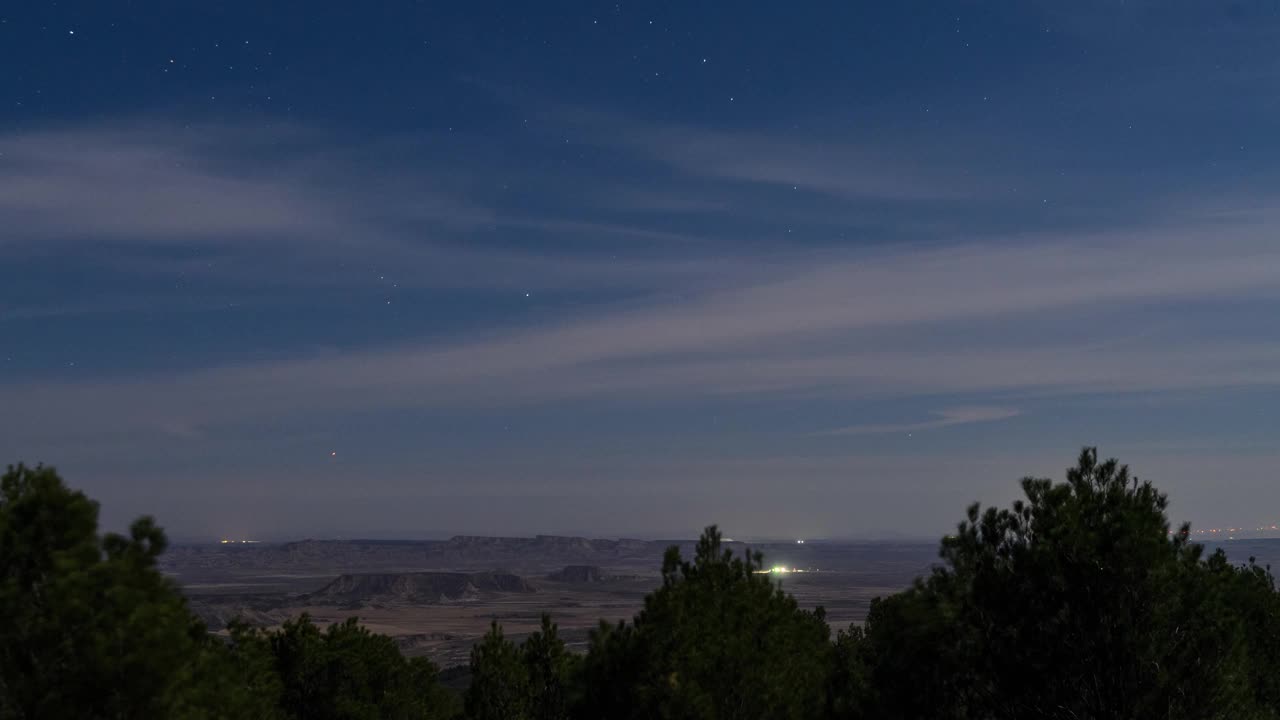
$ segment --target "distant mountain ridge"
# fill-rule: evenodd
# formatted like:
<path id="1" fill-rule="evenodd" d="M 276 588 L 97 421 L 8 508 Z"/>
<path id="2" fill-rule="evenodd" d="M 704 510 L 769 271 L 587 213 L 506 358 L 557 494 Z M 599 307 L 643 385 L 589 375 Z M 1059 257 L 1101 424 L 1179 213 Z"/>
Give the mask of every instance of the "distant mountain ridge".
<path id="1" fill-rule="evenodd" d="M 414 572 L 410 573 L 375 573 L 343 574 L 315 592 L 300 599 L 309 602 L 332 603 L 398 603 L 431 604 L 479 597 L 499 593 L 533 593 L 537 590 L 520 576 L 502 572 L 461 573 L 451 572 Z"/>
<path id="2" fill-rule="evenodd" d="M 458 535 L 447 540 L 409 541 L 356 540 L 305 540 L 281 543 L 174 545 L 160 559 L 161 570 L 176 574 L 198 574 L 203 571 L 254 571 L 267 570 L 297 572 L 426 571 L 430 570 L 479 571 L 500 567 L 528 574 L 544 574 L 568 565 L 634 563 L 656 568 L 669 542 L 622 539 L 595 539 L 569 536 L 499 537 Z"/>
<path id="3" fill-rule="evenodd" d="M 238 577 L 252 577 L 259 583 L 276 577 L 276 583 L 296 587 L 301 577 L 332 578 L 344 573 L 483 572 L 498 568 L 531 578 L 545 578 L 571 565 L 607 568 L 610 579 L 657 577 L 666 549 L 676 544 L 685 558 L 693 556 L 692 541 L 596 539 L 573 536 L 502 537 L 458 535 L 445 540 L 304 540 L 280 543 L 236 544 L 173 544 L 159 560 L 161 570 L 174 576 L 180 583 L 227 582 Z M 829 571 L 847 569 L 858 571 L 869 584 L 881 565 L 912 562 L 924 573 L 937 561 L 937 542 L 812 542 L 735 543 L 733 548 L 763 551 L 767 563 Z M 1253 555 L 1280 568 L 1280 540 L 1228 543 L 1228 554 L 1238 563 Z"/>

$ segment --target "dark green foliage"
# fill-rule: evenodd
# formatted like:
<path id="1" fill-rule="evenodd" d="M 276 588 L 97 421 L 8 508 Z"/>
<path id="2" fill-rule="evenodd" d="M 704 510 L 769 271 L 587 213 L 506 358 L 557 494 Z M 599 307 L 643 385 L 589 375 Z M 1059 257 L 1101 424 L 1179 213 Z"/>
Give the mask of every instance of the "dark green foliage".
<path id="1" fill-rule="evenodd" d="M 486 636 L 472 649 L 470 662 L 471 670 L 471 684 L 465 696 L 466 716 L 472 720 L 528 720 L 529 681 L 519 648 L 504 636 L 501 628 L 495 621 Z"/>
<path id="2" fill-rule="evenodd" d="M 823 611 L 805 612 L 765 572 L 758 552 L 737 557 L 723 548 L 714 526 L 705 531 L 690 562 L 672 547 L 664 558 L 661 583 L 632 623 L 600 624 L 584 657 L 571 655 L 549 617 L 519 646 L 506 638 L 497 623 L 472 651 L 464 714 L 473 720 L 771 719 L 996 720 L 1023 718 L 1159 720 L 1280 720 L 1280 600 L 1269 568 L 1232 565 L 1220 551 L 1206 557 L 1184 528 L 1169 533 L 1164 496 L 1113 461 L 1101 463 L 1086 449 L 1064 483 L 1024 479 L 1025 498 L 1006 510 L 970 508 L 965 522 L 942 542 L 940 567 L 905 591 L 873 602 L 865 626 L 840 631 L 832 644 Z M 429 719 L 455 717 L 461 708 L 428 660 L 403 658 L 392 639 L 371 633 L 353 619 L 321 630 L 305 615 L 271 631 L 232 622 L 226 637 L 211 636 L 155 567 L 166 537 L 148 517 L 135 522 L 128 536 L 97 535 L 97 505 L 65 486 L 52 469 L 17 466 L 0 482 L 0 718 L 133 718 L 301 720 Z"/>
<path id="3" fill-rule="evenodd" d="M 846 630 L 839 631 L 835 640 L 825 693 L 825 716 L 833 720 L 853 720 L 868 716 L 873 690 L 870 684 L 870 671 L 864 649 L 865 645 L 863 628 L 852 626 Z"/>
<path id="4" fill-rule="evenodd" d="M 257 720 L 277 720 L 285 717 L 279 706 L 281 687 L 271 656 L 265 645 L 242 642 L 249 628 L 238 622 L 233 622 L 230 628 L 231 640 L 209 635 L 205 626 L 197 621 L 193 625 L 193 634 L 199 636 L 200 642 L 194 673 L 200 680 L 173 710 L 170 717 L 188 720 L 216 720 L 220 718 L 253 718 Z"/>
<path id="5" fill-rule="evenodd" d="M 1280 718 L 1280 601 L 1270 569 L 1257 566 L 1251 557 L 1247 565 L 1236 567 L 1230 565 L 1220 550 L 1209 558 L 1207 567 L 1216 586 L 1216 605 L 1224 609 L 1235 620 L 1241 655 L 1240 691 L 1256 710 L 1255 716 L 1261 718 Z"/>
<path id="6" fill-rule="evenodd" d="M 1249 585 L 1244 594 L 1258 603 L 1266 596 L 1274 622 L 1274 594 L 1252 595 L 1266 584 L 1256 575 L 1242 579 L 1219 556 L 1206 563 L 1184 527 L 1171 535 L 1165 515 L 1166 499 L 1148 483 L 1141 483 L 1113 460 L 1099 464 L 1094 450 L 1086 449 L 1064 483 L 1033 479 L 1022 482 L 1026 498 L 1007 510 L 971 508 L 956 535 L 943 539 L 943 566 L 908 591 L 874 604 L 867 622 L 864 660 L 872 670 L 876 717 L 1001 718 L 1231 718 L 1259 716 L 1246 673 L 1249 650 L 1239 609 L 1242 601 L 1227 591 Z M 1268 647 L 1259 642 L 1256 654 L 1265 656 Z M 1263 627 L 1267 620 L 1257 618 L 1251 627 Z"/>
<path id="7" fill-rule="evenodd" d="M 530 720 L 563 720 L 568 717 L 570 698 L 569 686 L 576 672 L 578 658 L 570 654 L 563 641 L 559 638 L 558 629 L 548 614 L 542 614 L 540 630 L 534 633 L 523 642 L 520 649 L 522 663 L 524 667 L 528 692 L 528 716 Z"/>
<path id="8" fill-rule="evenodd" d="M 601 620 L 597 629 L 591 632 L 589 650 L 581 664 L 579 682 L 582 689 L 581 701 L 574 714 L 575 718 L 609 720 L 630 718 L 641 716 L 633 702 L 636 680 L 649 672 L 646 667 L 648 658 L 641 648 L 638 636 L 633 626 L 620 622 L 615 625 Z"/>
<path id="9" fill-rule="evenodd" d="M 274 632 L 261 632 L 233 623 L 229 640 L 213 637 L 189 611 L 179 592 L 156 570 L 156 560 L 166 547 L 165 536 L 149 517 L 134 522 L 129 536 L 97 535 L 97 506 L 80 492 L 69 490 L 51 468 L 11 467 L 0 481 L 0 666 L 0 718 L 165 718 L 199 720 L 221 718 L 431 718 L 451 716 L 455 702 L 435 683 L 435 668 L 424 659 L 405 660 L 389 638 L 372 634 L 350 621 L 321 633 L 305 616 Z"/>
<path id="10" fill-rule="evenodd" d="M 929 717 L 940 720 L 967 717 L 969 665 L 968 648 L 977 642 L 973 630 L 954 622 L 955 611 L 941 599 L 942 593 L 918 586 L 893 596 L 873 600 L 865 623 L 863 641 L 852 650 L 868 670 L 870 693 L 864 700 L 875 710 L 866 717 L 900 720 Z"/>
<path id="11" fill-rule="evenodd" d="M 720 532 L 711 526 L 700 539 L 693 562 L 683 560 L 673 547 L 664 560 L 662 587 L 647 597 L 644 608 L 631 626 L 603 627 L 594 634 L 585 663 L 583 716 L 610 718 L 704 718 L 709 720 L 763 718 L 812 718 L 820 716 L 825 706 L 824 690 L 832 649 L 822 612 L 805 612 L 765 574 L 757 573 L 763 562 L 758 552 L 737 557 L 722 548 Z"/>
<path id="12" fill-rule="evenodd" d="M 255 631 L 240 625 L 232 626 L 232 651 L 256 668 L 267 668 L 266 676 L 274 675 L 278 699 L 276 705 L 280 717 L 302 720 L 406 720 L 450 717 L 455 707 L 452 697 L 437 685 L 435 666 L 424 658 L 406 659 L 389 637 L 372 633 L 351 618 L 322 631 L 305 614 L 272 631 Z"/>
<path id="13" fill-rule="evenodd" d="M 141 518 L 132 525 L 129 536 L 97 535 L 97 505 L 79 492 L 68 489 L 52 468 L 10 467 L 0 480 L 0 647 L 0 717 L 43 718 L 200 717 L 189 711 L 207 679 L 203 671 L 215 663 L 216 652 L 174 588 L 155 568 L 155 560 L 166 548 L 165 536 L 150 518 Z M 205 709 L 225 716 L 243 714 L 236 695 L 209 697 Z"/>
<path id="14" fill-rule="evenodd" d="M 542 614 L 540 629 L 518 646 L 504 636 L 501 628 L 495 621 L 482 641 L 473 648 L 470 662 L 471 682 L 465 698 L 466 716 L 474 720 L 513 718 L 532 720 L 563 720 L 569 717 L 571 686 L 579 660 L 570 654 L 549 615 Z"/>

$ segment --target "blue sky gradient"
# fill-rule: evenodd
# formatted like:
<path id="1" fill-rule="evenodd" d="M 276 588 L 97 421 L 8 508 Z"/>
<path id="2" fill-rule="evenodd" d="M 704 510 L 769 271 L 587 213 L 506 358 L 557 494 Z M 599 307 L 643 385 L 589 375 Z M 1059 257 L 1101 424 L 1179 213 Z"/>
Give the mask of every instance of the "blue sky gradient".
<path id="1" fill-rule="evenodd" d="M 947 530 L 970 501 L 1006 502 L 1023 474 L 1059 476 L 1085 443 L 1117 456 L 1173 495 L 1173 515 L 1204 525 L 1274 523 L 1280 515 L 1280 192 L 1280 15 L 1274 3 L 1226 2 L 736 3 L 223 3 L 27 3 L 0 14 L 0 458 L 52 463 L 102 502 L 109 524 L 149 511 L 180 536 L 435 535 L 461 532 L 685 536 L 714 521 L 736 536 L 932 536 Z"/>

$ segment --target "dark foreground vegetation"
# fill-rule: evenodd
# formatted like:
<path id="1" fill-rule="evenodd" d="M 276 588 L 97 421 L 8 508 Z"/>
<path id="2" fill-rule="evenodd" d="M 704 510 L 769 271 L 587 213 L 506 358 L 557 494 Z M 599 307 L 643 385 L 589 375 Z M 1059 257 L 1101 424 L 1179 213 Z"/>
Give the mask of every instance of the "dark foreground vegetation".
<path id="1" fill-rule="evenodd" d="M 389 638 L 369 633 L 351 621 L 321 630 L 304 616 L 270 632 L 233 624 L 227 636 L 210 635 L 154 564 L 165 548 L 165 536 L 149 517 L 135 522 L 128 537 L 98 534 L 96 503 L 67 487 L 51 468 L 10 467 L 0 490 L 0 718 L 468 718 L 501 720 L 569 718 L 810 719 L 818 718 L 1115 719 L 1280 718 L 1280 599 L 1267 568 L 1231 565 L 1220 551 L 1206 557 L 1184 527 L 1170 533 L 1164 496 L 1113 461 L 1102 463 L 1087 449 L 1062 483 L 1025 479 L 1025 499 L 1004 510 L 971 508 L 955 534 L 943 539 L 939 567 L 908 590 L 874 602 L 865 625 L 831 633 L 821 610 L 804 611 L 764 573 L 760 555 L 732 556 L 713 527 L 703 535 L 691 560 L 670 549 L 663 562 L 662 583 L 632 622 L 598 627 L 584 656 L 569 654 L 550 621 L 519 645 L 505 638 L 497 624 L 472 653 L 470 687 L 461 698 L 442 686 L 430 661 L 404 658 Z"/>

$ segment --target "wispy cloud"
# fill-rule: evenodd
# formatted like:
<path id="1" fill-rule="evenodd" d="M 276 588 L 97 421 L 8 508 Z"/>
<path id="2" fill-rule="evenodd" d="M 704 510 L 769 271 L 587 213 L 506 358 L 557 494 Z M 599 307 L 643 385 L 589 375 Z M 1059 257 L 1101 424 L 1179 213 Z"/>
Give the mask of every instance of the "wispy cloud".
<path id="1" fill-rule="evenodd" d="M 688 244 L 696 238 L 648 227 L 498 211 L 494 203 L 469 187 L 467 167 L 456 157 L 427 162 L 441 153 L 429 137 L 410 135 L 367 143 L 290 125 L 273 128 L 233 124 L 187 127 L 172 121 L 150 120 L 110 125 L 0 134 L 0 214 L 6 226 L 0 236 L 0 255 L 15 262 L 54 259 L 71 247 L 80 259 L 97 256 L 102 269 L 128 277 L 207 276 L 236 287 L 322 287 L 367 281 L 368 269 L 395 269 L 400 286 L 434 288 L 571 289 L 664 288 L 673 283 L 694 283 L 724 268 L 716 259 L 685 251 L 678 262 L 656 261 L 651 252 L 619 259 L 613 252 L 475 242 L 477 233 L 536 231 L 560 238 L 594 238 L 635 245 Z M 5 316 L 64 311 L 60 308 L 8 307 Z"/>
<path id="2" fill-rule="evenodd" d="M 360 220 L 359 201 L 369 191 L 338 183 L 347 167 L 323 167 L 328 139 L 300 130 L 252 130 L 238 126 L 206 126 L 185 129 L 171 124 L 156 124 L 135 128 L 95 128 L 0 135 L 0 210 L 9 219 L 4 245 L 108 238 L 130 243 L 171 243 L 199 241 L 273 243 L 357 242 L 351 232 L 371 229 Z M 391 188 L 390 204 L 413 198 L 405 207 L 437 221 L 474 223 L 486 220 L 486 212 L 446 193 L 402 182 Z"/>
<path id="3" fill-rule="evenodd" d="M 727 237 L 708 244 L 684 233 L 614 222 L 501 213 L 444 181 L 457 167 L 407 175 L 381 160 L 429 143 L 420 138 L 334 148 L 331 138 L 292 128 L 262 135 L 231 126 L 193 131 L 164 128 L 71 130 L 0 136 L 0 212 L 9 222 L 0 251 L 7 258 L 87 239 L 111 242 L 103 262 L 125 274 L 206 273 L 259 287 L 350 283 L 353 266 L 394 268 L 405 285 L 429 288 L 628 290 L 627 300 L 561 308 L 530 326 L 489 318 L 453 335 L 435 334 L 372 349 L 130 378 L 96 377 L 83 382 L 0 383 L 4 397 L 32 411 L 0 420 L 0 429 L 17 433 L 151 430 L 195 435 L 208 426 L 310 413 L 503 406 L 594 397 L 674 398 L 823 390 L 843 397 L 980 393 L 1074 393 L 1280 383 L 1280 345 L 1254 333 L 1190 344 L 1174 333 L 1136 341 L 1154 318 L 1182 330 L 1179 308 L 1229 298 L 1272 309 L 1280 299 L 1280 245 L 1275 244 L 1276 208 L 1255 200 L 1241 213 L 1229 202 L 1203 202 L 1210 215 L 1181 210 L 1139 229 L 1090 234 L 1049 233 L 831 251 L 776 244 L 745 253 Z M 941 197 L 953 184 L 882 172 L 891 158 L 861 158 L 808 140 L 652 128 L 627 141 L 692 175 L 772 184 L 785 183 L 882 198 Z M 626 254 L 467 242 L 469 233 L 497 228 L 608 237 L 642 245 L 646 251 Z M 178 253 L 112 253 L 120 246 L 216 248 L 214 260 Z M 75 310 L 67 306 L 0 308 L 0 320 Z M 969 410 L 925 421 L 931 427 L 981 420 Z M 630 199 L 640 204 L 680 204 L 661 191 Z M 254 162 L 224 163 L 228 153 Z"/>
<path id="4" fill-rule="evenodd" d="M 934 419 L 910 423 L 884 424 L 858 424 L 835 429 L 823 433 L 829 435 L 852 435 L 898 433 L 911 433 L 943 428 L 958 425 L 989 422 L 1018 417 L 1022 413 L 1016 408 L 975 406 L 944 409 L 933 412 Z"/>
<path id="5" fill-rule="evenodd" d="M 934 164 L 922 162 L 917 153 L 887 149 L 886 145 L 855 144 L 844 140 L 829 140 L 738 132 L 713 132 L 689 128 L 657 128 L 626 134 L 624 142 L 634 148 L 687 174 L 820 192 L 843 198 L 904 201 L 953 200 L 973 196 L 977 181 Z"/>
<path id="6" fill-rule="evenodd" d="M 1162 229 L 1133 234 L 1015 241 L 932 249 L 900 248 L 842 256 L 804 256 L 768 275 L 688 297 L 608 307 L 530 328 L 490 328 L 481 336 L 144 378 L 2 387 L 6 396 L 25 408 L 21 426 L 0 425 L 10 432 L 93 430 L 202 426 L 303 414 L 401 408 L 493 407 L 604 396 L 683 399 L 698 395 L 777 393 L 817 389 L 847 397 L 879 395 L 910 396 L 1001 391 L 1023 394 L 1104 392 L 1280 384 L 1280 344 L 1255 335 L 1186 344 L 1178 332 L 1142 338 L 1134 313 L 1178 320 L 1178 307 L 1225 297 L 1275 304 L 1280 280 L 1280 249 L 1273 241 L 1270 223 Z M 983 419 L 971 409 L 932 420 L 946 424 Z M 1093 332 L 1052 339 L 1054 327 L 1097 327 Z M 970 328 L 986 328 L 970 339 Z"/>
<path id="7" fill-rule="evenodd" d="M 851 140 L 846 132 L 838 135 L 798 131 L 769 133 L 747 130 L 712 130 L 700 127 L 645 121 L 585 107 L 537 103 L 548 115 L 569 126 L 587 142 L 600 147 L 626 150 L 642 161 L 662 163 L 687 177 L 747 183 L 817 192 L 845 200 L 904 201 L 912 202 L 971 199 L 993 182 L 991 177 L 976 178 L 940 148 L 931 154 L 921 147 L 921 138 L 893 137 L 882 131 L 873 143 Z"/>

